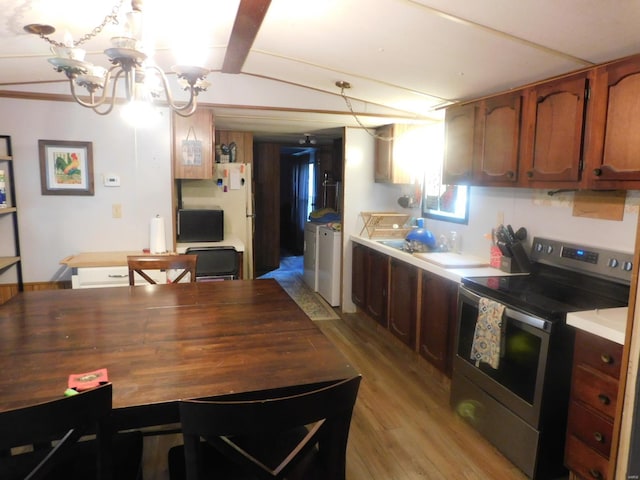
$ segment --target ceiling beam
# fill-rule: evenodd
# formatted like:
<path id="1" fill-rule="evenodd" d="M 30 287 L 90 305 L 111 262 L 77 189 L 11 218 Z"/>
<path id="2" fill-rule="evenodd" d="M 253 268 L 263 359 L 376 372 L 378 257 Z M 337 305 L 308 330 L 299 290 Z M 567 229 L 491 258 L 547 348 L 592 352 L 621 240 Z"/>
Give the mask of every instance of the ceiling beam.
<path id="1" fill-rule="evenodd" d="M 235 74 L 240 73 L 245 61 L 252 46 L 268 9 L 272 0 L 241 0 L 229 41 L 221 72 Z"/>

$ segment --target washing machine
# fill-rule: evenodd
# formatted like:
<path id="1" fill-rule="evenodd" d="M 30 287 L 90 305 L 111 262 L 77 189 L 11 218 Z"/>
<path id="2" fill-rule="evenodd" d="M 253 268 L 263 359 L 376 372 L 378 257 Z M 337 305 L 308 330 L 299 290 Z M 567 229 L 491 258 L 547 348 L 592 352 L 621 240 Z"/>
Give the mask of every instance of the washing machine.
<path id="1" fill-rule="evenodd" d="M 313 222 L 306 222 L 304 232 L 303 270 L 303 280 L 314 292 L 318 290 L 318 247 L 319 229 L 324 224 Z"/>

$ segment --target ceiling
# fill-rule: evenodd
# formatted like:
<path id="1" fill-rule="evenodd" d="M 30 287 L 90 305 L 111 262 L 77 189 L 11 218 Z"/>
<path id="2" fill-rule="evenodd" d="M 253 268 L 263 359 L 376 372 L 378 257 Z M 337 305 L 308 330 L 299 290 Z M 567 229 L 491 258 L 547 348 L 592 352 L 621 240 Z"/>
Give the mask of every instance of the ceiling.
<path id="1" fill-rule="evenodd" d="M 294 143 L 306 133 L 327 139 L 344 125 L 369 127 L 397 121 L 424 121 L 442 118 L 442 107 L 461 100 L 468 100 L 640 52 L 640 1 L 618 0 L 348 0 L 148 0 L 144 6 L 146 25 L 154 26 L 155 62 L 168 73 L 177 59 L 171 47 L 179 39 L 202 48 L 204 55 L 198 62 L 212 71 L 208 78 L 212 87 L 200 96 L 201 103 L 214 107 L 217 129 L 252 130 L 257 138 L 286 138 Z M 0 91 L 27 91 L 33 94 L 69 91 L 62 82 L 63 75 L 54 71 L 46 59 L 52 57 L 47 42 L 22 30 L 27 23 L 50 24 L 57 29 L 51 37 L 60 42 L 68 31 L 76 41 L 100 24 L 118 0 L 0 0 L 4 17 L 0 25 Z M 102 32 L 84 43 L 88 60 L 108 66 L 101 52 L 110 46 L 110 38 L 121 34 L 122 20 L 118 26 L 107 24 Z M 346 81 L 352 87 L 341 91 L 335 82 Z M 121 15 L 131 9 L 128 0 L 120 8 Z"/>

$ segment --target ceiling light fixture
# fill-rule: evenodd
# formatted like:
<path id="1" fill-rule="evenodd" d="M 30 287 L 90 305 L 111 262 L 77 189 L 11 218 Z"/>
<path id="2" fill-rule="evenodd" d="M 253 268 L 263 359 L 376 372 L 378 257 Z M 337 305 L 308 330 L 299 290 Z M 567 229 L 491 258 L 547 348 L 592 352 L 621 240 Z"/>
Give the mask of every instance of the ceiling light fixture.
<path id="1" fill-rule="evenodd" d="M 303 138 L 299 139 L 299 144 L 304 145 L 314 145 L 318 142 L 315 138 L 311 138 L 311 136 L 309 133 L 305 133 Z"/>
<path id="2" fill-rule="evenodd" d="M 56 30 L 51 25 L 31 24 L 24 27 L 25 31 L 38 35 L 50 45 L 55 57 L 47 60 L 54 66 L 56 71 L 64 73 L 68 79 L 72 96 L 76 102 L 85 107 L 90 108 L 100 115 L 107 115 L 112 111 L 116 102 L 119 79 L 124 81 L 124 94 L 130 112 L 140 111 L 140 103 L 150 106 L 153 99 L 159 98 L 163 92 L 168 105 L 173 111 L 182 116 L 189 116 L 194 113 L 197 107 L 197 95 L 208 88 L 209 84 L 205 79 L 210 70 L 197 66 L 186 66 L 180 65 L 172 67 L 173 72 L 177 75 L 180 86 L 189 93 L 189 100 L 181 106 L 175 103 L 165 74 L 145 52 L 145 46 L 142 39 L 142 0 L 132 0 L 132 11 L 127 13 L 125 30 L 122 35 L 111 39 L 112 46 L 104 51 L 112 66 L 107 69 L 84 60 L 86 51 L 78 46 L 97 36 L 108 23 L 118 24 L 118 13 L 124 0 L 119 0 L 110 13 L 106 15 L 102 23 L 76 41 L 67 33 L 62 43 L 48 37 Z M 84 87 L 89 95 L 88 101 L 78 96 L 77 87 Z"/>

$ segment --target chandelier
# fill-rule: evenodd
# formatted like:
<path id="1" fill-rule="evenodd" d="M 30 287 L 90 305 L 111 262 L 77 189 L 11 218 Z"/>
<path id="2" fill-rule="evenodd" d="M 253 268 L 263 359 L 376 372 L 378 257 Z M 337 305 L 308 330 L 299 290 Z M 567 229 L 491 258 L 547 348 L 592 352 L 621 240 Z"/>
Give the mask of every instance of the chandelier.
<path id="1" fill-rule="evenodd" d="M 118 97 L 118 85 L 124 83 L 124 95 L 127 104 L 122 114 L 135 115 L 146 115 L 152 109 L 151 102 L 163 94 L 169 107 L 178 114 L 186 117 L 194 113 L 197 107 L 197 96 L 210 85 L 205 79 L 210 70 L 198 66 L 178 65 L 172 67 L 181 88 L 189 93 L 188 102 L 178 105 L 174 100 L 165 74 L 144 51 L 145 47 L 142 38 L 142 0 L 132 0 L 132 11 L 126 14 L 125 32 L 120 36 L 111 38 L 111 47 L 103 51 L 112 65 L 107 69 L 84 60 L 86 51 L 78 46 L 98 35 L 108 23 L 118 24 L 118 12 L 124 0 L 120 0 L 102 22 L 89 33 L 74 42 L 68 33 L 62 43 L 48 37 L 56 30 L 51 25 L 31 24 L 24 27 L 25 31 L 36 34 L 49 43 L 55 56 L 47 60 L 53 65 L 55 70 L 66 75 L 73 99 L 82 106 L 92 109 L 100 115 L 107 115 L 112 111 Z M 77 92 L 84 88 L 89 97 L 81 98 Z"/>

